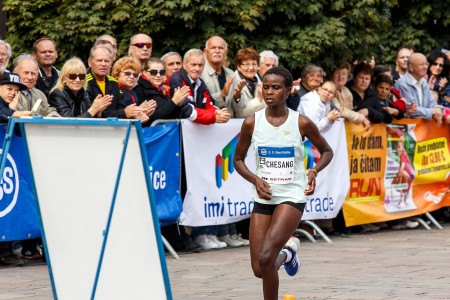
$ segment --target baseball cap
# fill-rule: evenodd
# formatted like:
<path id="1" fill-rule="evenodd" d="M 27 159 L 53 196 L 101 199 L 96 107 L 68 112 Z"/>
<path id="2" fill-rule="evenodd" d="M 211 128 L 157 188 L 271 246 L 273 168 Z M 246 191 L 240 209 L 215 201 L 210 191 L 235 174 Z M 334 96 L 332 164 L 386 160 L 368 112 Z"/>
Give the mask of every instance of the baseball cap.
<path id="1" fill-rule="evenodd" d="M 28 89 L 27 86 L 23 85 L 20 78 L 17 74 L 8 72 L 4 72 L 4 73 L 0 78 L 0 85 L 9 84 L 15 85 L 19 87 L 19 90 L 24 90 Z"/>

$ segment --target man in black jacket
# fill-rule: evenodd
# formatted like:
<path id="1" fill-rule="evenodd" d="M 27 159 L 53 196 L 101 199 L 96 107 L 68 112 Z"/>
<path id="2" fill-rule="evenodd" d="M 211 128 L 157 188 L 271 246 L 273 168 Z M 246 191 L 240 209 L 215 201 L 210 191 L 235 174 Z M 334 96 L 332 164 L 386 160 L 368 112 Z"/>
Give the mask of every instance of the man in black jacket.
<path id="1" fill-rule="evenodd" d="M 112 54 L 109 48 L 100 46 L 95 46 L 91 49 L 88 63 L 91 71 L 87 74 L 88 86 L 87 91 L 92 102 L 93 102 L 98 95 L 109 95 L 112 100 L 111 104 L 102 112 L 102 117 L 132 118 L 137 118 L 140 113 L 145 113 L 145 109 L 142 108 L 133 104 L 126 107 L 124 101 L 123 94 L 119 87 L 116 79 L 108 74 L 110 73 L 112 62 Z"/>

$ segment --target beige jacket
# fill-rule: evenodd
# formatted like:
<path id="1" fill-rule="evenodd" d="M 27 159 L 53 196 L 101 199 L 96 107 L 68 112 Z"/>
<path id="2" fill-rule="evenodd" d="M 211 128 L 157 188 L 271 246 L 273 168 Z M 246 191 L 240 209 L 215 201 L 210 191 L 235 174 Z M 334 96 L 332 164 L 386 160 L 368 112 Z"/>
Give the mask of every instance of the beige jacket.
<path id="1" fill-rule="evenodd" d="M 365 117 L 361 113 L 353 111 L 353 97 L 350 90 L 346 87 L 344 85 L 341 89 L 336 92 L 336 98 L 332 99 L 332 102 L 335 107 L 339 109 L 342 117 L 351 122 L 357 124 L 361 124 L 364 120 Z"/>
<path id="2" fill-rule="evenodd" d="M 17 108 L 18 111 L 31 111 L 31 110 L 38 99 L 41 99 L 42 101 L 39 107 L 36 112 L 36 114 L 45 117 L 62 117 L 57 113 L 56 108 L 52 107 L 48 104 L 47 98 L 43 92 L 35 88 L 31 88 L 33 89 L 25 90 L 20 92 L 19 97 Z M 31 92 L 31 100 L 32 98 L 31 104 L 28 98 L 26 93 Z"/>

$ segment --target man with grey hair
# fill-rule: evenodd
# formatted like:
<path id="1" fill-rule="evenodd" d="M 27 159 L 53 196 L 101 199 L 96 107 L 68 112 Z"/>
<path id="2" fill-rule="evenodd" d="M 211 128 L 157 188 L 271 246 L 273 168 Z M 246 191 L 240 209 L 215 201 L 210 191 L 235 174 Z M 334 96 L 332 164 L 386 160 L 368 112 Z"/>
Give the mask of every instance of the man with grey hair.
<path id="1" fill-rule="evenodd" d="M 407 101 L 407 111 L 405 116 L 411 118 L 422 118 L 430 120 L 434 118 L 439 126 L 442 121 L 442 114 L 443 108 L 439 105 L 437 105 L 430 90 L 427 82 L 424 78 L 427 74 L 429 64 L 426 57 L 421 53 L 412 53 L 409 58 L 408 63 L 408 70 L 403 76 L 396 81 L 394 87 L 399 90 L 402 96 Z"/>
<path id="2" fill-rule="evenodd" d="M 117 50 L 118 44 L 117 46 L 117 41 L 113 36 L 108 34 L 105 34 L 98 37 L 97 38 L 94 43 L 94 46 L 100 44 L 107 42 L 109 42 L 110 43 L 113 50 L 112 57 L 112 59 L 113 63 L 116 59 L 117 55 Z"/>
<path id="3" fill-rule="evenodd" d="M 177 72 L 172 75 L 169 82 L 172 96 L 174 93 L 175 89 L 185 86 L 190 86 L 190 94 L 187 99 L 191 105 L 195 107 L 195 109 L 189 120 L 193 121 L 197 123 L 207 125 L 215 123 L 227 123 L 231 116 L 227 108 L 220 109 L 214 105 L 214 100 L 211 96 L 209 91 L 205 83 L 201 78 L 205 63 L 205 59 L 202 51 L 198 49 L 191 49 L 185 53 L 183 60 L 183 67 Z"/>
<path id="4" fill-rule="evenodd" d="M 6 71 L 9 63 L 9 61 L 12 55 L 12 52 L 10 44 L 5 41 L 1 40 L 0 41 L 0 77 Z"/>
<path id="5" fill-rule="evenodd" d="M 218 36 L 213 36 L 207 40 L 203 51 L 206 59 L 204 69 L 201 76 L 204 81 L 216 104 L 220 108 L 225 108 L 231 109 L 231 103 L 233 96 L 231 89 L 231 86 L 234 79 L 234 72 L 230 69 L 225 67 L 224 64 L 228 54 L 227 44 L 224 39 Z"/>
<path id="6" fill-rule="evenodd" d="M 152 53 L 152 38 L 146 34 L 140 33 L 135 35 L 130 38 L 130 43 L 128 52 L 129 56 L 131 56 L 137 58 L 141 63 L 141 70 L 143 70 L 145 66 L 145 62 L 151 57 Z"/>
<path id="7" fill-rule="evenodd" d="M 260 57 L 258 75 L 261 80 L 265 73 L 271 68 L 278 66 L 279 60 L 277 55 L 271 50 L 265 50 L 260 53 Z"/>
<path id="8" fill-rule="evenodd" d="M 55 108 L 50 106 L 44 93 L 40 90 L 36 88 L 36 83 L 37 83 L 39 67 L 37 61 L 29 54 L 21 54 L 13 60 L 14 69 L 14 73 L 18 74 L 23 84 L 27 86 L 27 90 L 20 92 L 18 101 L 17 110 L 22 111 L 31 111 L 37 115 L 40 115 L 46 117 L 61 117 L 57 112 Z M 36 103 L 40 101 L 40 104 Z"/>
<path id="9" fill-rule="evenodd" d="M 160 59 L 163 63 L 166 73 L 167 83 L 172 74 L 179 71 L 182 65 L 182 59 L 181 55 L 177 52 L 169 52 L 165 54 L 160 58 Z"/>

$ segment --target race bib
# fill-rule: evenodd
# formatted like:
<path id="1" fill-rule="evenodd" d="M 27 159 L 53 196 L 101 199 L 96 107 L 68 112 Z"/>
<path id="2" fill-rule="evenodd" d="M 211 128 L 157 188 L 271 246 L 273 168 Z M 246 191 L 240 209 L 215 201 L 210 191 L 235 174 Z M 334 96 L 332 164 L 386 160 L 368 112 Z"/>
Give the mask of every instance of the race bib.
<path id="1" fill-rule="evenodd" d="M 258 176 L 269 183 L 285 184 L 294 182 L 294 163 L 295 151 L 293 146 L 289 147 L 265 147 L 261 146 L 258 147 L 259 167 Z"/>

